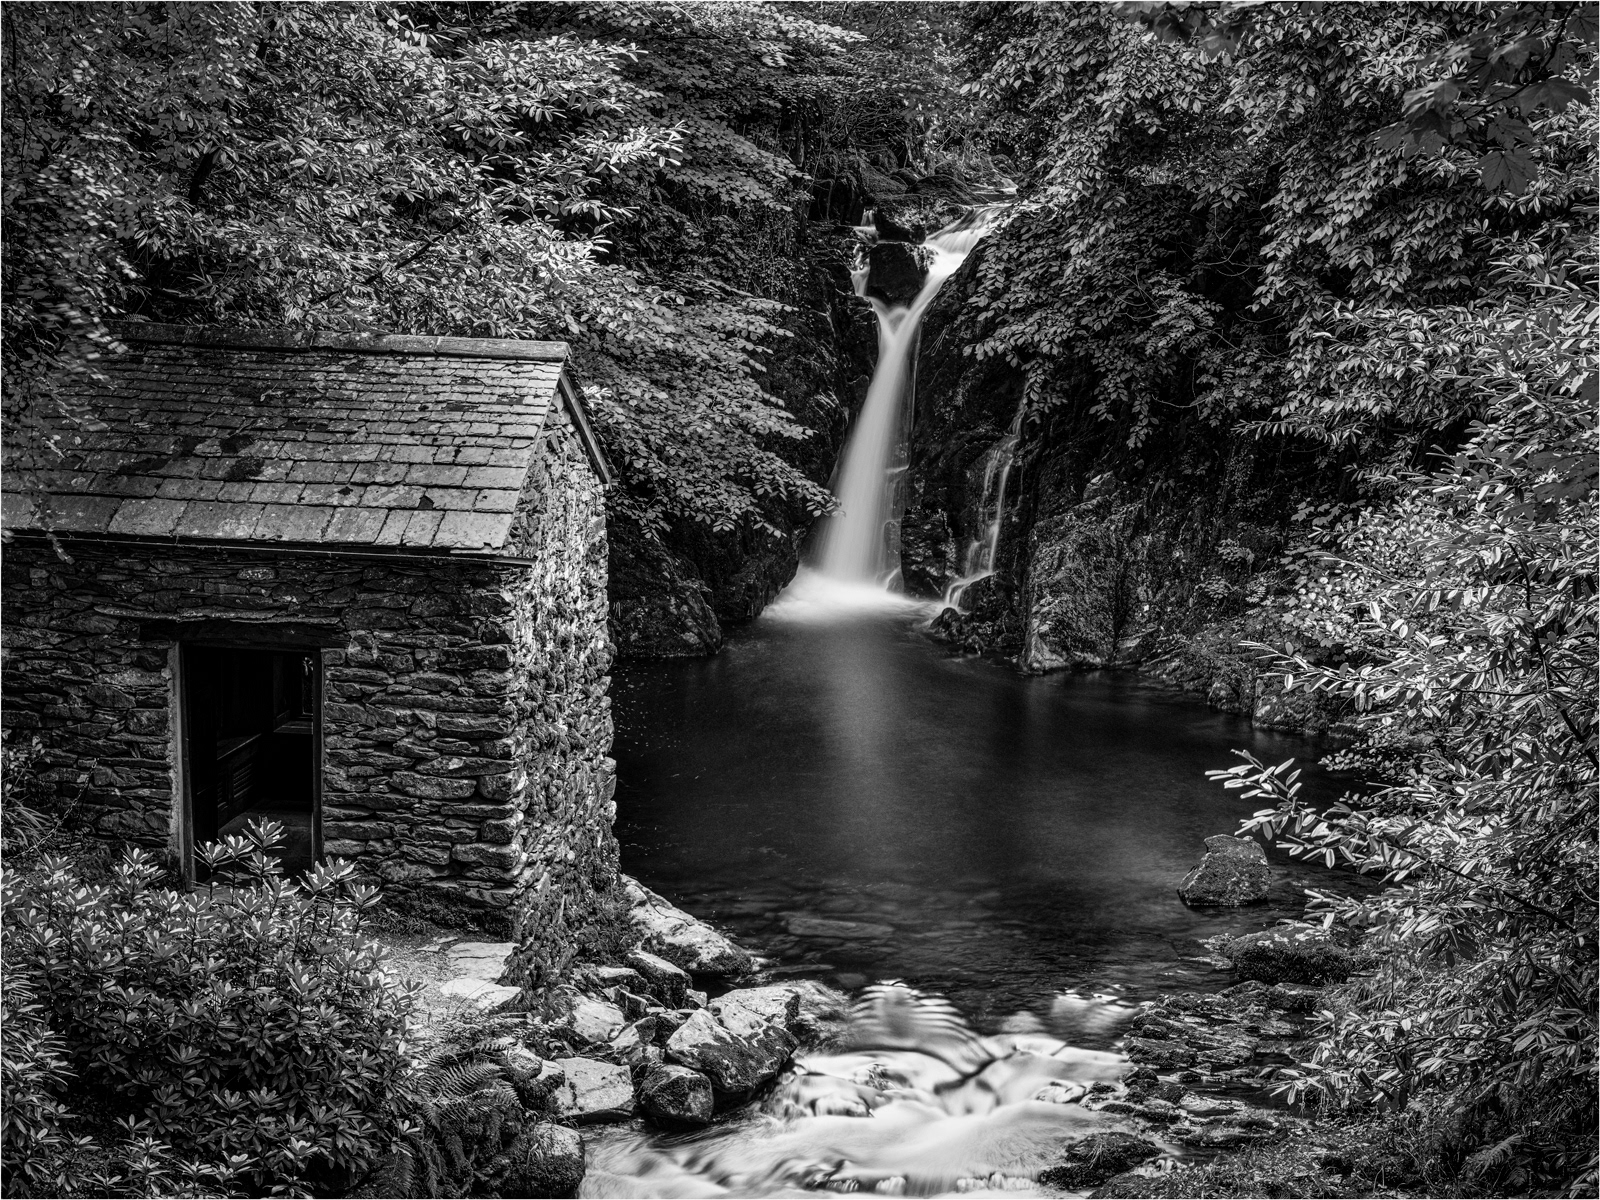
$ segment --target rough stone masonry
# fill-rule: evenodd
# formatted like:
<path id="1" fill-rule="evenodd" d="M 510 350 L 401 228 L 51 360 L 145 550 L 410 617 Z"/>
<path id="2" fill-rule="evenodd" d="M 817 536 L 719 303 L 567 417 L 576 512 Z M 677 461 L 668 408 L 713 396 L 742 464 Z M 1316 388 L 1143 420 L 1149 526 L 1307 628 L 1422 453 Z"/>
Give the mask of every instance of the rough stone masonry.
<path id="1" fill-rule="evenodd" d="M 310 648 L 320 665 L 320 833 L 322 854 L 348 858 L 395 903 L 456 915 L 522 943 L 521 974 L 544 975 L 617 888 L 606 619 L 605 469 L 575 392 L 561 375 L 561 344 L 156 329 L 126 337 L 131 348 L 76 398 L 105 428 L 66 424 L 57 435 L 66 457 L 8 466 L 4 565 L 4 722 L 8 740 L 39 738 L 44 781 L 101 835 L 155 848 L 186 869 L 194 846 L 186 815 L 178 688 L 189 643 Z"/>

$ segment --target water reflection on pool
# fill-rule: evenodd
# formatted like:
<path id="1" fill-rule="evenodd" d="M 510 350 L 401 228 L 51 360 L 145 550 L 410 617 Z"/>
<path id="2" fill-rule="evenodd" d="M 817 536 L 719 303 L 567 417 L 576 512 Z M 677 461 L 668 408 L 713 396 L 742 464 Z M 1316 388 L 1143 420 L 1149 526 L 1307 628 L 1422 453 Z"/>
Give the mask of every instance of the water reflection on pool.
<path id="1" fill-rule="evenodd" d="M 692 912 L 716 921 L 787 971 L 848 987 L 894 977 L 947 995 L 986 1028 L 1019 1010 L 1044 1011 L 1062 989 L 1117 990 L 1135 1000 L 1163 991 L 1232 982 L 1203 961 L 1196 938 L 1256 929 L 1301 912 L 1303 885 L 1346 881 L 1270 851 L 1279 879 L 1268 903 L 1233 912 L 1191 911 L 1173 891 L 1211 834 L 1230 832 L 1255 805 L 1205 779 L 1205 769 L 1231 765 L 1233 748 L 1248 748 L 1268 760 L 1314 757 L 1318 747 L 1305 739 L 1252 729 L 1250 722 L 1110 676 L 1023 676 L 1001 663 L 953 654 L 918 634 L 912 609 L 828 609 L 791 598 L 731 638 L 713 659 L 619 664 L 614 683 L 620 775 L 618 827 L 625 869 Z M 1309 771 L 1307 797 L 1332 799 L 1338 786 Z"/>

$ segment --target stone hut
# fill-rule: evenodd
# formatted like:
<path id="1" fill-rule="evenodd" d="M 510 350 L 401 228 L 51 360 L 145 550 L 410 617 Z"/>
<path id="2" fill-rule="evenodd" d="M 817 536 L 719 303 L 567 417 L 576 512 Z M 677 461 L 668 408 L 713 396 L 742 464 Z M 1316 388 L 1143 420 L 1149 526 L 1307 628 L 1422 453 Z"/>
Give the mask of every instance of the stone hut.
<path id="1" fill-rule="evenodd" d="M 42 780 L 101 835 L 162 850 L 187 878 L 196 876 L 195 845 L 267 816 L 286 825 L 285 866 L 299 868 L 324 855 L 349 858 L 398 904 L 472 920 L 503 937 L 525 930 L 533 966 L 567 943 L 616 880 L 603 488 L 611 476 L 565 368 L 564 343 L 127 325 L 116 330 L 128 349 L 67 382 L 42 444 L 4 474 L 4 724 L 9 742 L 40 740 Z"/>

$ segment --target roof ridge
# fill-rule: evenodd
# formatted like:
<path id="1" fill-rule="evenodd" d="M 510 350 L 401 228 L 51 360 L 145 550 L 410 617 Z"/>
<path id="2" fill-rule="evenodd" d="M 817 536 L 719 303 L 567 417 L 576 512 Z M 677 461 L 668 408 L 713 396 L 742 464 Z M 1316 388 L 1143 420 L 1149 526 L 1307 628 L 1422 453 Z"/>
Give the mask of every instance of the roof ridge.
<path id="1" fill-rule="evenodd" d="M 123 320 L 105 322 L 110 331 L 122 341 L 299 352 L 325 350 L 373 354 L 422 355 L 555 362 L 566 362 L 569 350 L 567 342 L 471 338 L 367 332 L 343 332 L 281 328 L 250 329 L 218 326 L 187 326 Z"/>

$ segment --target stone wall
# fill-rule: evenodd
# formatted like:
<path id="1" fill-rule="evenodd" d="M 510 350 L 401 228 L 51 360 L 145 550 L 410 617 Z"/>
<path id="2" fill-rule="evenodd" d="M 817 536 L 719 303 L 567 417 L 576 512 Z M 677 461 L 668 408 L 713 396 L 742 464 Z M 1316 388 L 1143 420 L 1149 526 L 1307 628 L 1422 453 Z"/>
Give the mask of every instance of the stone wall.
<path id="1" fill-rule="evenodd" d="M 345 555 L 154 544 L 16 539 L 4 556 L 4 723 L 10 737 L 38 735 L 45 745 L 44 778 L 99 834 L 178 854 L 184 833 L 175 803 L 174 626 L 225 641 L 240 630 L 286 643 L 320 642 L 324 692 L 323 832 L 325 853 L 350 858 L 397 903 L 463 915 L 501 936 L 523 934 L 530 974 L 560 958 L 616 880 L 614 816 L 605 595 L 606 543 L 601 488 L 563 417 L 553 414 L 546 465 L 519 509 L 518 548 L 530 562 Z"/>

